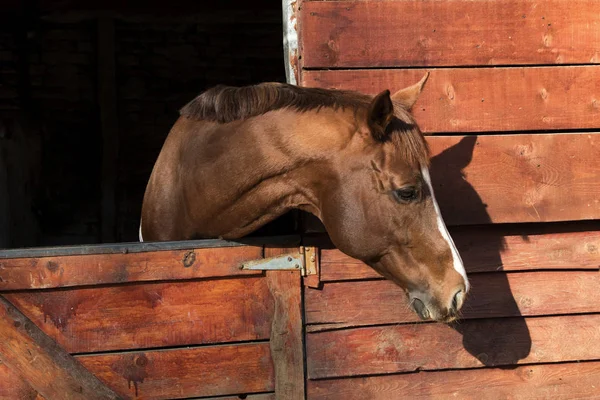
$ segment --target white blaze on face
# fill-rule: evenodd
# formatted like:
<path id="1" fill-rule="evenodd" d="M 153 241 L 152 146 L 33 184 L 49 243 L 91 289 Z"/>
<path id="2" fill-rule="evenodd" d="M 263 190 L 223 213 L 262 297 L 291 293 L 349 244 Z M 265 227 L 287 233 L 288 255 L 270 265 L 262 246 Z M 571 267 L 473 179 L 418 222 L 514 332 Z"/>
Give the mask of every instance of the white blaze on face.
<path id="1" fill-rule="evenodd" d="M 422 174 L 424 179 L 428 186 L 435 209 L 437 217 L 437 225 L 441 235 L 447 241 L 452 253 L 454 269 L 463 277 L 465 284 L 465 288 L 468 293 L 469 289 L 469 283 L 463 263 L 461 258 L 451 237 L 450 236 L 442 217 L 439 207 L 435 198 L 430 176 L 428 169 L 426 167 L 422 167 Z"/>
<path id="2" fill-rule="evenodd" d="M 142 231 L 142 224 L 140 219 L 139 234 L 139 241 L 142 242 L 143 242 Z"/>

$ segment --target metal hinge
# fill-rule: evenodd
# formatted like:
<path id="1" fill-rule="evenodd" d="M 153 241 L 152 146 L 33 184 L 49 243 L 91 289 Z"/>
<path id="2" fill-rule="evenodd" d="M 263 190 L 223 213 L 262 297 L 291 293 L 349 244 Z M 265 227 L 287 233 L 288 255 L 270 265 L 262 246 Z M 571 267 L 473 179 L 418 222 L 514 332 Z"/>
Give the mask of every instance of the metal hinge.
<path id="1" fill-rule="evenodd" d="M 317 274 L 317 249 L 314 247 L 299 246 L 299 251 L 278 256 L 250 261 L 242 264 L 240 269 L 247 270 L 300 270 L 303 276 L 313 275 Z"/>

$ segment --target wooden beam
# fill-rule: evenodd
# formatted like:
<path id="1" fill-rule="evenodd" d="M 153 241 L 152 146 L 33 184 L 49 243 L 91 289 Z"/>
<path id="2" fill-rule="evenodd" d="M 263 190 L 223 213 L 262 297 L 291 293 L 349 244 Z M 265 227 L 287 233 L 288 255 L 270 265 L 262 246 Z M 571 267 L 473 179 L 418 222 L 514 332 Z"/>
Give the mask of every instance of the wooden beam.
<path id="1" fill-rule="evenodd" d="M 266 271 L 268 285 L 275 302 L 275 307 L 271 331 L 270 345 L 275 374 L 275 391 L 277 399 L 301 400 L 305 399 L 304 357 L 302 309 L 302 296 L 301 291 L 302 285 L 300 271 Z M 265 257 L 271 257 L 283 254 L 289 253 L 291 249 L 275 248 L 265 248 Z"/>
<path id="2" fill-rule="evenodd" d="M 379 326 L 337 330 L 308 334 L 306 339 L 308 379 L 316 379 L 432 370 L 474 368 L 510 365 L 592 360 L 600 360 L 600 314 L 589 314 L 548 317 L 520 318 L 499 318 L 466 320 L 452 326 L 436 323 Z"/>
<path id="3" fill-rule="evenodd" d="M 102 162 L 102 180 L 101 187 L 102 191 L 101 212 L 101 242 L 116 242 L 116 229 L 117 221 L 116 204 L 117 200 L 116 195 L 118 159 L 119 149 L 118 123 L 115 64 L 115 32 L 114 19 L 110 17 L 99 17 L 97 23 L 98 95 L 98 102 L 100 113 L 101 127 L 103 143 Z"/>
<path id="4" fill-rule="evenodd" d="M 47 399 L 82 400 L 91 400 L 122 399 L 112 391 L 44 333 L 15 307 L 4 298 L 0 296 L 0 361 L 19 373 L 31 386 Z"/>
<path id="5" fill-rule="evenodd" d="M 503 271 L 563 270 L 598 270 L 600 263 L 600 230 L 576 232 L 541 233 L 519 226 L 520 234 L 504 230 L 502 226 L 467 226 L 451 229 L 450 234 L 456 245 L 469 275 L 473 273 Z M 380 274 L 359 260 L 348 256 L 337 249 L 321 249 L 321 282 L 381 278 Z M 549 232 L 560 227 L 544 224 L 545 230 Z M 585 226 L 592 228 L 591 223 Z M 576 228 L 575 224 L 569 227 Z"/>
<path id="6" fill-rule="evenodd" d="M 549 271 L 514 273 L 489 273 L 475 274 L 470 277 L 471 288 L 461 314 L 461 319 L 492 318 L 587 313 L 600 313 L 600 272 L 596 271 Z M 420 318 L 410 309 L 405 291 L 389 280 L 370 280 L 329 283 L 325 283 L 322 290 L 305 289 L 305 302 L 306 323 L 311 325 L 308 329 L 312 331 L 355 326 L 417 322 Z"/>
<path id="7" fill-rule="evenodd" d="M 600 377 L 600 362 L 569 363 L 538 365 L 531 365 L 502 369 L 493 368 L 456 371 L 442 371 L 387 375 L 367 377 L 308 381 L 308 395 L 311 400 L 322 400 L 336 398 L 347 400 L 381 400 L 409 398 L 414 399 L 443 400 L 454 398 L 466 400 L 489 399 L 517 399 L 521 400 L 536 399 L 587 399 L 598 398 Z"/>
<path id="8" fill-rule="evenodd" d="M 299 16 L 301 29 L 300 36 L 304 68 L 392 67 L 403 66 L 437 66 L 575 64 L 600 63 L 600 37 L 598 33 L 597 0 L 580 0 L 568 2 L 561 0 L 493 0 L 483 1 L 461 0 L 440 1 L 305 1 Z"/>
<path id="9" fill-rule="evenodd" d="M 29 291 L 3 294 L 6 298 L 70 353 L 85 353 L 143 348 L 181 346 L 257 340 L 266 340 L 270 337 L 273 301 L 264 276 L 236 279 L 217 279 L 159 283 L 139 285 L 122 285 L 115 287 L 97 287 L 62 290 Z"/>
<path id="10" fill-rule="evenodd" d="M 444 68 L 428 69 L 430 75 L 422 93 L 413 109 L 416 120 L 423 132 L 429 134 L 445 132 L 484 132 L 574 129 L 596 129 L 600 124 L 600 65 L 585 66 L 520 67 L 506 68 Z M 305 70 L 302 74 L 302 85 L 357 90 L 372 94 L 388 89 L 394 91 L 419 81 L 426 71 L 422 69 L 369 69 L 365 70 Z"/>
<path id="11" fill-rule="evenodd" d="M 8 259 L 0 259 L 0 290 L 44 289 L 74 286 L 90 286 L 104 284 L 165 280 L 179 280 L 201 278 L 224 277 L 242 275 L 261 275 L 261 271 L 240 270 L 240 266 L 244 262 L 262 258 L 262 246 L 244 246 L 240 247 L 210 248 L 132 253 L 95 254 L 64 256 L 36 257 Z"/>

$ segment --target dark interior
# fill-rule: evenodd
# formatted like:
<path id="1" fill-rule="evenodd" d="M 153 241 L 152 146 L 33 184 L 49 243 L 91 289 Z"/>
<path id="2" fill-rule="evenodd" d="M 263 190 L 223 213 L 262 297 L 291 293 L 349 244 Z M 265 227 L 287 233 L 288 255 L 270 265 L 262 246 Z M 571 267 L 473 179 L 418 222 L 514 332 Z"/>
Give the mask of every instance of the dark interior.
<path id="1" fill-rule="evenodd" d="M 217 84 L 244 85 L 267 81 L 285 82 L 281 3 L 262 0 L 247 2 L 232 0 L 207 2 L 174 0 L 169 2 L 147 1 L 85 1 L 17 0 L 5 2 L 0 13 L 0 248 L 85 244 L 136 241 L 141 203 L 147 180 L 162 144 L 181 107 L 203 90 Z M 290 213 L 255 235 L 286 234 L 296 231 L 296 216 Z"/>

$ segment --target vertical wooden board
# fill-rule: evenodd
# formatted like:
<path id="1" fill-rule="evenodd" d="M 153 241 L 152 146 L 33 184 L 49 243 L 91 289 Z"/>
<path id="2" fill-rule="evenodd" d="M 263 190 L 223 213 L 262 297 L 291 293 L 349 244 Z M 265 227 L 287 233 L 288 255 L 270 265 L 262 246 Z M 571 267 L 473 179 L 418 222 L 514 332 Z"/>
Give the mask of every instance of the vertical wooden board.
<path id="1" fill-rule="evenodd" d="M 600 397 L 600 362 L 595 362 L 533 365 L 502 369 L 491 368 L 478 370 L 425 372 L 333 380 L 308 381 L 308 391 L 309 399 L 379 400 L 398 399 L 408 397 L 412 399 L 444 399 L 453 398 L 469 400 L 486 400 L 509 399 L 519 400 L 542 399 L 564 400 L 579 399 L 594 399 Z"/>
<path id="2" fill-rule="evenodd" d="M 274 304 L 265 277 L 241 277 L 236 279 L 226 279 L 169 283 L 158 283 L 109 287 L 62 290 L 39 291 L 5 294 L 6 298 L 18 307 L 33 321 L 71 353 L 89 352 L 230 342 L 269 339 Z"/>
<path id="3" fill-rule="evenodd" d="M 561 67 L 467 68 L 432 69 L 423 91 L 413 109 L 416 120 L 422 131 L 427 134 L 447 132 L 485 132 L 571 129 L 597 129 L 600 125 L 600 66 L 565 66 Z M 423 77 L 425 70 L 415 69 L 371 69 L 361 70 L 302 71 L 303 86 L 359 90 L 366 93 L 375 94 L 387 89 L 393 92 L 417 82 Z"/>
<path id="4" fill-rule="evenodd" d="M 302 308 L 302 283 L 299 271 L 267 271 L 267 281 L 275 303 L 270 342 L 271 354 L 273 360 L 275 375 L 275 392 L 278 399 L 300 400 L 305 398 L 304 355 Z M 265 257 L 271 257 L 288 253 L 298 249 L 265 248 Z"/>
<path id="5" fill-rule="evenodd" d="M 436 137 L 429 140 L 432 154 L 431 169 L 433 187 L 446 223 L 450 225 L 465 225 L 493 223 L 538 222 L 584 220 L 600 219 L 600 133 L 574 134 L 504 135 L 494 136 Z"/>
<path id="6" fill-rule="evenodd" d="M 71 356 L 47 336 L 34 324 L 30 321 L 17 309 L 0 295 L 0 361 L 27 381 L 30 386 L 47 399 L 84 400 L 95 400 L 122 399 L 117 394 L 107 387 Z"/>
<path id="7" fill-rule="evenodd" d="M 488 273 L 476 274 L 470 277 L 471 289 L 461 312 L 463 319 L 532 316 L 585 313 L 600 313 L 600 273 L 596 271 L 547 272 L 503 273 Z M 418 317 L 409 307 L 404 290 L 389 280 L 325 283 L 322 290 L 305 289 L 305 312 L 307 324 L 315 324 L 310 331 L 353 326 L 414 322 L 419 321 Z"/>
<path id="8" fill-rule="evenodd" d="M 308 378 L 315 379 L 369 375 L 426 370 L 477 368 L 485 366 L 505 366 L 519 364 L 542 363 L 600 359 L 600 314 L 529 318 L 508 318 L 477 320 L 468 320 L 452 326 L 434 323 L 412 325 L 384 326 L 340 330 L 307 334 Z"/>
<path id="9" fill-rule="evenodd" d="M 390 67 L 401 66 L 450 66 L 540 64 L 584 64 L 600 62 L 600 38 L 597 33 L 600 26 L 596 0 L 581 0 L 565 2 L 560 0 L 491 0 L 485 1 L 447 0 L 443 1 L 305 1 L 299 14 L 301 27 L 300 36 L 304 68 Z"/>
<path id="10" fill-rule="evenodd" d="M 120 353 L 101 355 L 78 356 L 77 358 L 85 367 L 119 394 L 126 398 L 155 399 L 164 399 L 230 395 L 269 392 L 274 390 L 273 369 L 268 342 L 231 345 L 210 346 L 193 348 Z"/>
<path id="11" fill-rule="evenodd" d="M 491 226 L 481 227 L 462 226 L 451 229 L 450 234 L 454 241 L 464 263 L 468 274 L 498 271 L 518 271 L 548 269 L 582 269 L 597 270 L 600 266 L 600 231 L 565 232 L 561 233 L 532 233 L 523 227 L 520 235 L 509 234 L 500 227 Z M 346 255 L 337 249 L 321 249 L 321 278 L 322 282 L 376 278 L 381 277 L 377 272 L 362 262 Z"/>
<path id="12" fill-rule="evenodd" d="M 262 246 L 244 246 L 242 247 L 223 247 L 121 254 L 98 254 L 0 259 L 0 290 L 38 289 L 145 281 L 170 280 L 247 275 L 260 275 L 261 271 L 249 271 L 239 269 L 243 262 L 262 258 Z"/>

